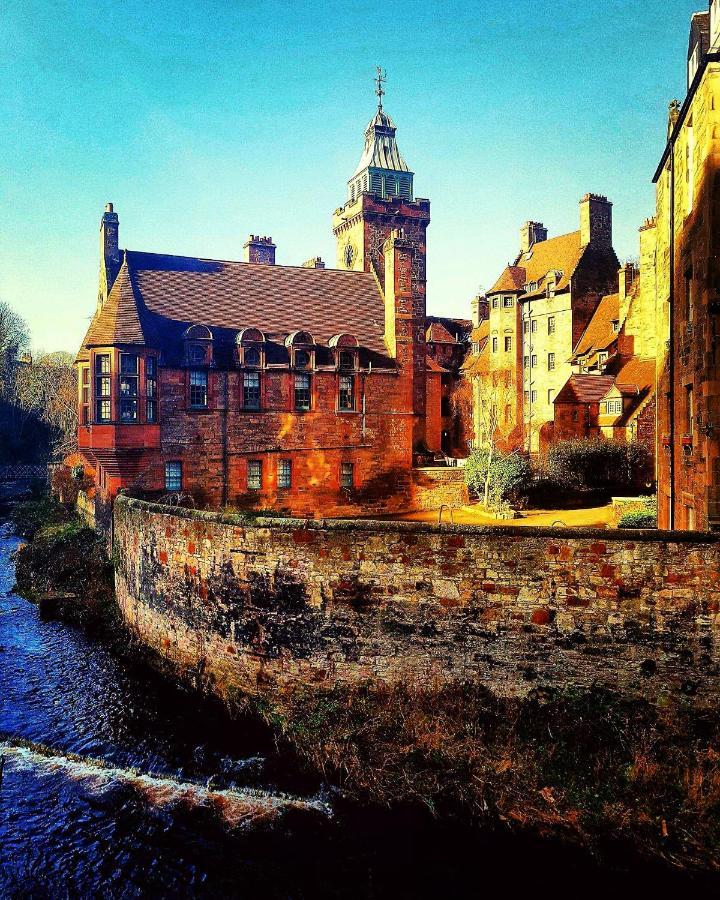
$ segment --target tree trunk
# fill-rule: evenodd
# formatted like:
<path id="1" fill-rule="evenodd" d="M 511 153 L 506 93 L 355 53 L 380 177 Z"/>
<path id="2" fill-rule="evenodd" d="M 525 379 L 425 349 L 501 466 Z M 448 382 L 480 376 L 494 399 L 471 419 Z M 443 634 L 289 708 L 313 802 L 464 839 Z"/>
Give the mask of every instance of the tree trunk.
<path id="1" fill-rule="evenodd" d="M 493 452 L 494 448 L 491 442 L 488 449 L 488 456 L 485 480 L 484 499 L 484 505 L 487 510 L 489 507 L 489 494 L 490 490 L 491 468 L 493 457 Z"/>

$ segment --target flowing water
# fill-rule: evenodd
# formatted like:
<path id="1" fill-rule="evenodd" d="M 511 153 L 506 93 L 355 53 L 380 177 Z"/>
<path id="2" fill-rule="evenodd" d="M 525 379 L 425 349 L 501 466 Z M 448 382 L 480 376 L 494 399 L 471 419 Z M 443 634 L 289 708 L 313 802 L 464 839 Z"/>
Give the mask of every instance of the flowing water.
<path id="1" fill-rule="evenodd" d="M 591 896 L 591 885 L 623 894 L 633 881 L 633 872 L 601 873 L 586 858 L 550 844 L 506 839 L 499 841 L 419 823 L 417 811 L 381 816 L 346 812 L 341 823 L 323 786 L 299 776 L 287 759 L 278 758 L 268 734 L 248 723 L 230 724 L 219 711 L 116 658 L 103 646 L 63 623 L 41 620 L 36 607 L 12 592 L 14 577 L 11 554 L 20 542 L 0 523 L 0 754 L 3 770 L 0 786 L 0 898 L 261 897 L 265 898 L 490 896 L 492 882 L 504 884 L 503 893 L 531 889 Z M 644 889 L 654 882 L 670 886 L 671 876 L 634 872 Z"/>

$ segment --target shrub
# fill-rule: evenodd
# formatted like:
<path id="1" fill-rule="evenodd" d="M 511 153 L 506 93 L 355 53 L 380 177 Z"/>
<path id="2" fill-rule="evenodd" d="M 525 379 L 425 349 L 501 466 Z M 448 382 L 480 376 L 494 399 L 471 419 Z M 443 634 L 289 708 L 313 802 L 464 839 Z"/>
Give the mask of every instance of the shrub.
<path id="1" fill-rule="evenodd" d="M 49 495 L 45 495 L 38 499 L 16 504 L 11 513 L 11 520 L 14 530 L 19 536 L 30 539 L 34 537 L 36 532 L 44 528 L 66 522 L 71 518 L 71 514 L 66 506 L 60 503 L 53 497 Z"/>
<path id="2" fill-rule="evenodd" d="M 638 510 L 631 512 L 625 513 L 620 519 L 618 523 L 618 528 L 657 528 L 657 522 L 656 514 L 649 510 Z"/>
<path id="3" fill-rule="evenodd" d="M 490 483 L 489 500 L 492 507 L 499 507 L 503 501 L 513 503 L 525 496 L 532 481 L 532 471 L 529 461 L 524 457 L 517 454 L 504 454 L 496 452 L 490 466 Z M 484 498 L 488 461 L 487 450 L 479 450 L 472 453 L 465 466 L 465 480 L 469 489 L 482 499 Z"/>
<path id="4" fill-rule="evenodd" d="M 550 447 L 544 465 L 545 476 L 555 482 L 564 490 L 621 490 L 635 488 L 646 483 L 650 474 L 650 462 L 647 450 L 637 443 L 622 444 L 600 438 L 586 440 L 576 439 L 560 442 Z"/>

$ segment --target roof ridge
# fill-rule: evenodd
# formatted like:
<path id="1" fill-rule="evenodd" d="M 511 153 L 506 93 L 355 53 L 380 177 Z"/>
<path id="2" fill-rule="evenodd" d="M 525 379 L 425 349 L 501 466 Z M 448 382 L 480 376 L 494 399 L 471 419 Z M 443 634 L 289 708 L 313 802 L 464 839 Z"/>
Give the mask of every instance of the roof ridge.
<path id="1" fill-rule="evenodd" d="M 217 263 L 246 266 L 260 267 L 259 263 L 250 263 L 246 261 L 185 255 L 152 251 L 132 250 L 125 250 L 124 254 L 140 255 L 185 260 L 191 260 L 208 263 Z M 360 275 L 369 276 L 371 272 L 326 267 L 321 269 L 308 267 L 301 265 L 274 264 L 270 265 L 262 265 L 262 269 L 296 269 L 305 272 L 331 272 L 356 276 Z"/>

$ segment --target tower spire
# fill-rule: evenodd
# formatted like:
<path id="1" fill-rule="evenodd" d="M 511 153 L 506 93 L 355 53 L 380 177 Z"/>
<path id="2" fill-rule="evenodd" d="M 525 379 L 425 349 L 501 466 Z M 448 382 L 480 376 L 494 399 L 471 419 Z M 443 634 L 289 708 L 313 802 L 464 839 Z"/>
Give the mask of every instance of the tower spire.
<path id="1" fill-rule="evenodd" d="M 387 80 L 387 76 L 386 71 L 383 71 L 382 67 L 378 66 L 376 68 L 376 76 L 374 80 L 376 85 L 375 93 L 378 97 L 378 111 L 382 111 L 383 107 L 382 102 L 382 98 L 385 93 L 383 85 Z"/>

